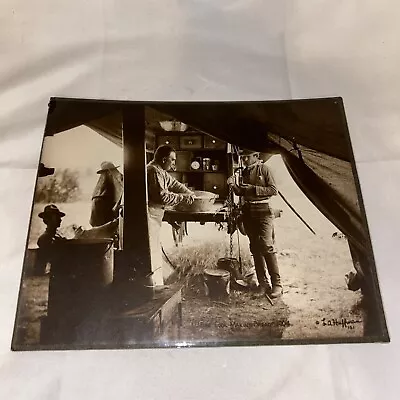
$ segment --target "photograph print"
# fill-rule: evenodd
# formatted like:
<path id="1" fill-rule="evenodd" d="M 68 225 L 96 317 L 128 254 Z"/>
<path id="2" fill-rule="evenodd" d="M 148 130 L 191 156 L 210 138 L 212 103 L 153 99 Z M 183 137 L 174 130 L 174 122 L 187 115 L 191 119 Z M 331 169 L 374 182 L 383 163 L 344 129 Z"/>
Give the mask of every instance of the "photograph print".
<path id="1" fill-rule="evenodd" d="M 342 98 L 254 102 L 143 102 L 50 98 L 25 250 L 12 345 L 12 350 L 112 349 L 217 346 L 240 346 L 372 342 L 389 342 L 371 243 Z"/>

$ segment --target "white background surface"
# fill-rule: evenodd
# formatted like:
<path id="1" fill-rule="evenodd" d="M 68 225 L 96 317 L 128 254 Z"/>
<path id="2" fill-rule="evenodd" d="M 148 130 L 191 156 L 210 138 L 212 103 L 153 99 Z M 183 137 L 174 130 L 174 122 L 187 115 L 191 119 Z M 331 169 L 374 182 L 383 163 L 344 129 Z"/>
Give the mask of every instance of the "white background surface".
<path id="1" fill-rule="evenodd" d="M 223 399 L 398 399 L 399 334 L 398 307 L 400 214 L 398 204 L 400 173 L 400 105 L 399 86 L 400 54 L 398 48 L 400 31 L 398 2 L 368 0 L 304 1 L 230 0 L 153 0 L 141 1 L 125 0 L 37 1 L 3 0 L 0 4 L 0 219 L 0 398 L 5 399 Z M 142 100 L 256 100 L 343 96 L 367 211 L 392 344 L 196 349 L 13 353 L 9 350 L 15 313 L 28 221 L 49 96 Z"/>

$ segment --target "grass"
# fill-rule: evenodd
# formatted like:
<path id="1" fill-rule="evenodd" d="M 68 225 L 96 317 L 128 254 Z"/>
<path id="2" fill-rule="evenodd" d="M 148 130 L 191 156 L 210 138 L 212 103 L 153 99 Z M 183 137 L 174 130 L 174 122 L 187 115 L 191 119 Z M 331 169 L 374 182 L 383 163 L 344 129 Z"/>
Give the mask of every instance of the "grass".
<path id="1" fill-rule="evenodd" d="M 170 231 L 168 226 L 163 227 L 164 249 L 172 262 L 187 279 L 185 290 L 184 313 L 184 325 L 183 330 L 185 337 L 194 341 L 211 341 L 217 338 L 232 341 L 244 339 L 265 342 L 273 338 L 298 339 L 332 339 L 351 337 L 361 337 L 363 333 L 362 323 L 358 323 L 348 327 L 322 325 L 329 320 L 362 320 L 362 315 L 357 305 L 361 299 L 360 293 L 349 291 L 345 283 L 344 276 L 353 266 L 346 239 L 335 239 L 331 236 L 336 230 L 313 206 L 304 202 L 301 206 L 303 216 L 307 215 L 318 235 L 313 235 L 287 207 L 277 199 L 274 206 L 284 209 L 283 216 L 275 222 L 278 252 L 278 258 L 284 289 L 284 296 L 272 307 L 266 300 L 247 292 L 233 290 L 227 299 L 222 302 L 214 302 L 205 296 L 202 274 L 205 268 L 215 268 L 219 258 L 229 256 L 229 235 L 212 224 L 201 225 L 194 223 L 188 223 L 189 236 L 185 238 L 182 247 L 175 248 L 169 239 Z M 245 270 L 252 266 L 247 237 L 240 234 L 240 252 Z M 234 257 L 238 256 L 237 236 L 235 232 L 234 239 Z"/>
<path id="2" fill-rule="evenodd" d="M 183 246 L 175 247 L 172 239 L 171 226 L 163 223 L 162 234 L 163 247 L 182 278 L 186 279 L 184 290 L 182 340 L 200 342 L 248 340 L 265 343 L 273 339 L 330 339 L 362 337 L 363 329 L 361 322 L 347 327 L 325 324 L 330 320 L 352 319 L 362 321 L 362 314 L 358 305 L 361 299 L 360 293 L 348 291 L 343 277 L 353 266 L 346 239 L 332 239 L 332 233 L 338 230 L 318 212 L 294 184 L 289 184 L 286 177 L 278 174 L 277 179 L 280 189 L 317 233 L 313 235 L 279 198 L 273 199 L 273 206 L 283 210 L 283 215 L 275 223 L 279 263 L 285 294 L 271 306 L 265 298 L 256 297 L 250 292 L 232 290 L 228 298 L 215 302 L 206 296 L 202 276 L 204 269 L 216 267 L 219 258 L 229 256 L 229 236 L 212 223 L 202 226 L 197 223 L 188 223 L 189 236 L 184 238 Z M 45 313 L 48 281 L 44 278 L 27 278 L 21 293 L 25 307 L 21 308 L 20 323 L 25 332 L 25 339 L 32 343 L 38 340 L 38 318 Z M 64 226 L 74 223 L 87 227 L 90 211 L 90 202 L 57 205 L 67 214 L 63 221 Z M 44 229 L 44 225 L 37 215 L 43 209 L 43 205 L 35 205 L 28 243 L 34 248 L 38 236 Z M 252 267 L 247 237 L 240 235 L 240 250 L 244 268 Z M 234 234 L 234 257 L 238 257 L 237 235 Z"/>

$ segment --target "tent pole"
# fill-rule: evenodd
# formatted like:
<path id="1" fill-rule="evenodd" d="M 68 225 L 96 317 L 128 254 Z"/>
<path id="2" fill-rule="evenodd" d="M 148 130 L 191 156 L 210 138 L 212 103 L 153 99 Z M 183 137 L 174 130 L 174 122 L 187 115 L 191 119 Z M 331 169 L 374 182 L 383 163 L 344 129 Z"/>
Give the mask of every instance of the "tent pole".
<path id="1" fill-rule="evenodd" d="M 152 271 L 151 264 L 147 214 L 147 195 L 145 145 L 145 111 L 143 105 L 125 105 L 123 108 L 123 140 L 124 162 L 124 213 L 123 236 L 123 252 L 126 254 L 127 280 L 135 278 L 135 270 L 145 276 Z"/>
<path id="2" fill-rule="evenodd" d="M 278 193 L 283 200 L 288 206 L 295 214 L 306 226 L 314 235 L 316 235 L 315 231 L 311 228 L 293 207 L 287 200 L 279 190 Z"/>

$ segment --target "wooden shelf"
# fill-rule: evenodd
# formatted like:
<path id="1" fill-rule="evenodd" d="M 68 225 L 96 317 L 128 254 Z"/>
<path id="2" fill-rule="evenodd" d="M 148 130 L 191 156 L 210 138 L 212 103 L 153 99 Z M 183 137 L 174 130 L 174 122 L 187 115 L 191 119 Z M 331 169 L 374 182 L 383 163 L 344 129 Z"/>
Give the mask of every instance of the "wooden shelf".
<path id="1" fill-rule="evenodd" d="M 183 173 L 214 173 L 212 174 L 219 173 L 226 174 L 226 172 L 222 170 L 214 171 L 195 170 L 194 170 L 178 170 L 174 171 L 170 171 L 168 172 Z"/>
<path id="2" fill-rule="evenodd" d="M 228 154 L 226 150 L 227 149 L 215 148 L 208 148 L 204 147 L 200 149 L 196 149 L 196 151 L 202 150 L 200 151 L 204 152 L 223 152 L 227 154 Z"/>
<path id="3" fill-rule="evenodd" d="M 156 134 L 156 141 L 159 145 L 167 142 L 175 148 L 177 158 L 175 171 L 169 171 L 177 180 L 196 190 L 202 190 L 212 192 L 219 195 L 221 200 L 225 200 L 228 194 L 228 188 L 226 183 L 228 176 L 232 175 L 231 171 L 230 173 L 232 161 L 230 156 L 227 152 L 227 143 L 216 138 L 210 136 L 203 132 L 194 130 L 193 132 L 163 132 L 163 134 Z M 207 170 L 202 169 L 204 158 L 209 158 L 210 165 L 218 165 L 217 172 L 211 169 Z M 191 162 L 196 159 L 200 164 L 201 168 L 197 170 L 191 169 Z M 202 218 L 211 218 L 203 215 Z"/>

